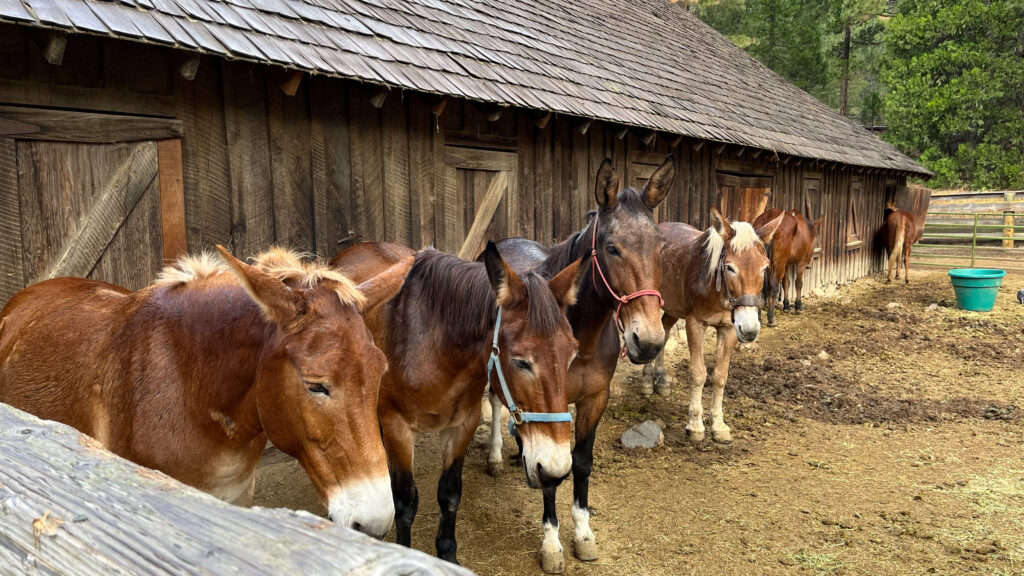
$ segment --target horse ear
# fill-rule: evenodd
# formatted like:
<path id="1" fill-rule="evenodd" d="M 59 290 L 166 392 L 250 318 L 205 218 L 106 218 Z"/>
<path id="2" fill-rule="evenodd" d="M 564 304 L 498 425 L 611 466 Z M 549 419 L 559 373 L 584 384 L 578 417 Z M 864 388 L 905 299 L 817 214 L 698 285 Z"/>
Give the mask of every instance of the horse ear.
<path id="1" fill-rule="evenodd" d="M 658 206 L 665 198 L 672 187 L 674 180 L 676 169 L 675 161 L 673 155 L 668 155 L 661 166 L 652 174 L 644 188 L 642 194 L 643 203 L 653 210 Z"/>
<path id="2" fill-rule="evenodd" d="M 610 159 L 606 157 L 600 167 L 597 174 L 594 194 L 597 203 L 604 211 L 613 210 L 617 205 L 620 185 L 618 176 L 615 172 Z"/>
<path id="3" fill-rule="evenodd" d="M 367 315 L 378 306 L 390 300 L 399 292 L 414 261 L 414 257 L 410 256 L 394 264 L 382 272 L 358 285 L 357 289 L 365 296 L 366 302 L 362 309 L 363 316 Z"/>
<path id="4" fill-rule="evenodd" d="M 824 218 L 820 217 L 813 221 L 812 225 L 813 231 L 816 236 L 820 235 L 823 222 Z"/>
<path id="5" fill-rule="evenodd" d="M 493 241 L 488 241 L 483 257 L 489 279 L 497 298 L 498 306 L 510 307 L 525 297 L 525 287 L 519 277 L 507 264 L 502 257 Z"/>
<path id="6" fill-rule="evenodd" d="M 763 244 L 770 244 L 775 233 L 781 225 L 785 217 L 785 213 L 782 213 L 774 219 L 770 221 L 760 228 L 755 231 Z"/>
<path id="7" fill-rule="evenodd" d="M 578 260 L 564 269 L 549 281 L 549 285 L 556 298 L 557 301 L 563 310 L 568 308 L 575 304 L 577 294 L 579 274 L 581 260 Z"/>
<path id="8" fill-rule="evenodd" d="M 297 292 L 290 289 L 280 280 L 266 273 L 235 258 L 222 245 L 217 245 L 217 249 L 225 263 L 254 302 L 258 304 L 267 320 L 282 326 L 287 325 L 305 313 L 306 306 L 304 298 Z"/>
<path id="9" fill-rule="evenodd" d="M 722 215 L 716 207 L 712 206 L 711 209 L 711 221 L 713 226 L 725 242 L 728 241 L 734 236 L 734 231 L 730 224 Z"/>

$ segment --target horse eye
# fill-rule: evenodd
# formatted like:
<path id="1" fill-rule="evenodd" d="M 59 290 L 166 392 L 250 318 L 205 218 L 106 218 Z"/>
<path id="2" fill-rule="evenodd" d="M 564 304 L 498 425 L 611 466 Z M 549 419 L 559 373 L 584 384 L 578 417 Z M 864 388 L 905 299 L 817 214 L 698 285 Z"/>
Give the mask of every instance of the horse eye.
<path id="1" fill-rule="evenodd" d="M 513 358 L 513 364 L 517 369 L 529 372 L 532 372 L 532 366 L 530 362 L 522 359 L 517 358 Z"/>
<path id="2" fill-rule="evenodd" d="M 736 274 L 737 272 L 735 268 L 735 267 L 730 264 L 731 265 L 727 265 L 726 268 L 729 273 Z"/>
<path id="3" fill-rule="evenodd" d="M 620 251 L 613 245 L 608 245 L 606 248 L 607 253 L 611 255 L 617 256 L 621 255 Z"/>
<path id="4" fill-rule="evenodd" d="M 318 394 L 326 396 L 330 396 L 330 392 L 323 384 L 319 383 L 310 382 L 304 381 L 305 387 L 306 385 L 308 391 L 313 394 Z"/>

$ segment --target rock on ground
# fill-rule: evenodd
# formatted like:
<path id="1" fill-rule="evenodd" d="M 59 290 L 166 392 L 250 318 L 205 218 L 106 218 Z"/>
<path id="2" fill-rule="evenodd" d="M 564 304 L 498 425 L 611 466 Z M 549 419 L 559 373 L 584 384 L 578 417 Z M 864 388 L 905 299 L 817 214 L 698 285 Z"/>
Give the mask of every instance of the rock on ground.
<path id="1" fill-rule="evenodd" d="M 664 435 L 661 426 L 652 420 L 648 420 L 624 432 L 621 437 L 621 441 L 624 446 L 631 449 L 640 448 L 653 448 L 662 445 L 664 441 Z"/>

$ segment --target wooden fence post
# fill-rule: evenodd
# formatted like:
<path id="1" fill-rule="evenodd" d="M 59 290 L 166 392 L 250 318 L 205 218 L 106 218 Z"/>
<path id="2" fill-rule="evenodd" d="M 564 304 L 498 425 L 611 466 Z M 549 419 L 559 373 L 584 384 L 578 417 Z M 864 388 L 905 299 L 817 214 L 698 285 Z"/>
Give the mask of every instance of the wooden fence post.
<path id="1" fill-rule="evenodd" d="M 1013 248 L 1015 242 L 1013 238 L 1014 234 L 1014 227 L 1015 221 L 1011 204 L 1014 200 L 1015 192 L 1004 192 L 1004 200 L 1007 204 L 1010 210 L 1004 210 L 1003 225 L 1004 225 L 1002 246 L 1005 248 Z"/>

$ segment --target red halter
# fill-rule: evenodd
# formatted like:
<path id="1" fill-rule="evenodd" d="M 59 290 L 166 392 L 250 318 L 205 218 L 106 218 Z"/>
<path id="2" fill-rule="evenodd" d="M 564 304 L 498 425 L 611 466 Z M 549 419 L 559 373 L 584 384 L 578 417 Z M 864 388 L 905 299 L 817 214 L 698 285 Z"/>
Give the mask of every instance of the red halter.
<path id="1" fill-rule="evenodd" d="M 596 247 L 596 241 L 599 229 L 599 212 L 595 212 L 594 219 L 594 230 L 592 238 L 592 280 L 595 290 L 598 290 L 595 271 L 599 274 L 607 290 L 618 303 L 615 312 L 615 323 L 620 333 L 624 333 L 624 328 L 620 320 L 619 315 L 622 306 L 630 301 L 643 296 L 655 296 L 659 298 L 660 305 L 664 307 L 664 301 L 658 290 L 642 290 L 634 292 L 625 296 L 619 296 L 608 282 L 599 263 Z"/>

